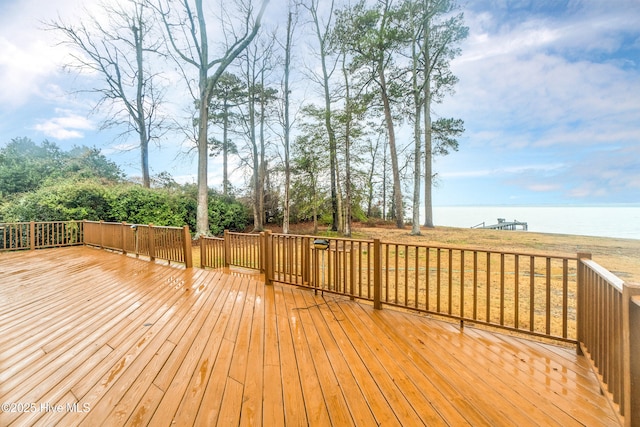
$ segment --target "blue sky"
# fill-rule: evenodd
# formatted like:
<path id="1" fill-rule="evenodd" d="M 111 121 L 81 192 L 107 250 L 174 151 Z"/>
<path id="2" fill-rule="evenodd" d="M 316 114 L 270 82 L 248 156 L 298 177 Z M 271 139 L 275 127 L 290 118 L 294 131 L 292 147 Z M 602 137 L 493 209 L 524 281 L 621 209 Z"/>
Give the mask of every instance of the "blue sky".
<path id="1" fill-rule="evenodd" d="M 640 4 L 639 0 L 461 0 L 470 34 L 462 46 L 462 55 L 453 62 L 452 69 L 460 80 L 454 95 L 434 107 L 435 116 L 458 117 L 465 121 L 466 134 L 460 139 L 460 151 L 437 159 L 433 168 L 438 174 L 434 205 L 551 204 L 585 204 L 640 203 Z M 122 151 L 131 145 L 129 141 L 116 138 L 117 131 L 99 131 L 99 117 L 90 113 L 91 101 L 70 92 L 91 77 L 72 77 L 61 69 L 67 54 L 66 49 L 54 45 L 52 35 L 41 30 L 41 20 L 78 16 L 78 0 L 0 0 L 0 145 L 15 137 L 26 136 L 38 142 L 48 139 L 65 148 L 83 144 L 98 147 L 132 175 L 139 175 L 137 151 Z M 182 181 L 193 181 L 196 168 L 193 156 L 182 154 L 189 148 L 178 134 L 151 151 L 152 174 L 166 170 Z M 221 179 L 220 165 L 212 159 L 210 184 L 217 185 Z M 275 20 L 283 9 L 277 0 L 272 0 L 269 13 Z"/>

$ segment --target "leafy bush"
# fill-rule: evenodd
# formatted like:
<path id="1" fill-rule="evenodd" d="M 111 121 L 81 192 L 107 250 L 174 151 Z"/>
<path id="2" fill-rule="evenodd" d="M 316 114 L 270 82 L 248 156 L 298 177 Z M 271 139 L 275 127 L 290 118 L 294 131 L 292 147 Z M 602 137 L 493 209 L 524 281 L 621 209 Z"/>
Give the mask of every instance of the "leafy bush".
<path id="1" fill-rule="evenodd" d="M 117 186 L 113 191 L 113 200 L 111 206 L 111 215 L 117 222 L 125 221 L 130 223 L 145 224 L 152 224 L 162 226 L 184 226 L 187 211 L 184 198 L 179 194 L 172 194 L 168 191 L 163 189 L 148 189 L 143 187 L 132 185 Z"/>
<path id="2" fill-rule="evenodd" d="M 222 196 L 214 193 L 210 194 L 209 203 L 209 220 L 211 233 L 215 235 L 221 235 L 225 229 L 233 231 L 243 231 L 250 224 L 249 213 L 246 207 L 233 199 Z"/>
<path id="3" fill-rule="evenodd" d="M 91 220 L 98 220 L 167 226 L 188 226 L 193 232 L 196 223 L 197 189 L 192 185 L 150 189 L 131 184 L 105 184 L 95 179 L 69 179 L 62 181 L 50 180 L 35 191 L 14 196 L 4 202 L 0 208 L 0 222 Z M 237 231 L 244 230 L 250 223 L 250 215 L 246 207 L 233 198 L 225 197 L 211 191 L 209 201 L 209 211 L 210 229 L 212 234 L 220 234 L 226 229 Z"/>
<path id="4" fill-rule="evenodd" d="M 87 180 L 82 181 L 68 180 L 41 187 L 37 190 L 19 196 L 5 203 L 0 210 L 0 218 L 5 222 L 34 221 L 64 221 L 81 219 L 110 221 L 114 219 L 110 213 L 111 196 L 107 188 L 95 181 Z"/>
<path id="5" fill-rule="evenodd" d="M 119 182 L 124 175 L 118 166 L 110 161 L 95 148 L 81 147 L 76 147 L 67 152 L 62 151 L 56 144 L 45 141 L 39 145 L 27 138 L 15 138 L 4 147 L 0 149 L 0 196 L 6 197 L 15 194 L 34 191 L 46 184 L 61 180 L 67 180 L 73 177 L 81 180 L 91 178 L 98 178 L 105 181 L 114 182 Z"/>

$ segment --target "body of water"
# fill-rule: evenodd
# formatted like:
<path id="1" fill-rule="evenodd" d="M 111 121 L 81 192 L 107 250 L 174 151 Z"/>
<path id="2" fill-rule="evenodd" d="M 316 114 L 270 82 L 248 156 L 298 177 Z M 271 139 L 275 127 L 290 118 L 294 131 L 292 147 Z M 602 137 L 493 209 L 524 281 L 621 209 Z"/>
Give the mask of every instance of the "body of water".
<path id="1" fill-rule="evenodd" d="M 517 220 L 528 224 L 528 230 L 534 232 L 567 234 L 636 239 L 640 239 L 640 206 L 631 206 L 469 206 L 433 207 L 434 221 L 435 225 L 468 228 L 483 223 L 487 225 L 497 224 L 497 218 L 503 218 L 507 221 Z"/>

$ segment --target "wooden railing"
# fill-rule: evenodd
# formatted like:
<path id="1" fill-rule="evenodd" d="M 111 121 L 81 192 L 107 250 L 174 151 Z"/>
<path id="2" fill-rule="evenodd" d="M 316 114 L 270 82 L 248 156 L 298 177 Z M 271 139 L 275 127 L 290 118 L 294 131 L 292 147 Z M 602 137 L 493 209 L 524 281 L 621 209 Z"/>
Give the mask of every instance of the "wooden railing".
<path id="1" fill-rule="evenodd" d="M 78 245 L 83 245 L 83 221 L 58 221 L 56 222 L 29 222 L 7 223 L 0 223 L 0 251 L 5 250 L 9 251 L 18 250 L 29 250 Z"/>
<path id="2" fill-rule="evenodd" d="M 576 321 L 577 257 L 566 257 L 438 246 L 416 245 L 364 240 L 328 238 L 327 250 L 316 248 L 314 237 L 272 234 L 268 239 L 272 265 L 267 274 L 267 279 L 316 289 L 372 301 L 378 308 L 382 304 L 445 316 L 459 321 L 492 326 L 572 343 L 576 343 Z"/>
<path id="3" fill-rule="evenodd" d="M 261 242 L 261 235 L 257 234 L 247 234 L 231 232 L 225 230 L 224 235 L 224 239 L 226 247 L 225 256 L 225 264 L 228 266 L 234 266 L 259 270 L 263 269 L 260 250 Z"/>
<path id="4" fill-rule="evenodd" d="M 575 298 L 577 285 L 576 276 L 577 257 L 566 257 L 454 247 L 415 245 L 381 242 L 381 303 L 446 316 L 460 321 L 487 325 L 570 342 L 576 342 Z"/>
<path id="5" fill-rule="evenodd" d="M 267 240 L 271 242 L 270 252 L 273 264 L 272 271 L 268 273 L 270 279 L 275 281 L 309 287 L 318 290 L 355 297 L 365 300 L 374 301 L 374 272 L 373 241 L 336 238 L 318 238 L 303 236 L 274 234 Z"/>
<path id="6" fill-rule="evenodd" d="M 160 259 L 182 263 L 188 268 L 192 267 L 192 257 L 191 238 L 188 227 L 170 227 L 121 223 L 113 223 L 84 221 L 84 244 L 137 255 L 148 256 L 151 260 Z"/>
<path id="7" fill-rule="evenodd" d="M 228 266 L 225 261 L 225 239 L 216 237 L 200 237 L 200 266 L 203 268 L 207 267 L 210 268 L 220 268 Z"/>
<path id="8" fill-rule="evenodd" d="M 223 238 L 213 237 L 200 237 L 201 267 L 214 268 L 228 267 L 232 266 L 263 271 L 265 262 L 264 257 L 265 251 L 263 247 L 264 243 L 264 234 L 247 234 L 231 232 L 225 230 Z"/>
<path id="9" fill-rule="evenodd" d="M 625 355 L 624 361 L 625 365 L 624 373 L 625 383 L 624 387 L 625 393 L 624 399 L 625 403 L 624 416 L 626 426 L 640 426 L 640 295 L 640 285 L 635 285 L 632 291 L 630 286 L 623 295 L 628 295 L 631 299 L 625 299 L 623 303 L 624 316 L 623 321 L 624 339 L 623 343 Z"/>
<path id="10" fill-rule="evenodd" d="M 251 250 L 259 250 L 267 284 L 275 281 L 371 301 L 376 309 L 386 305 L 449 317 L 460 322 L 462 327 L 466 321 L 576 344 L 588 357 L 622 422 L 629 426 L 640 426 L 640 286 L 627 285 L 611 273 L 588 259 L 591 255 L 559 256 L 443 246 L 413 245 L 390 242 L 275 234 L 261 233 L 261 238 L 251 237 Z M 252 262 L 242 260 L 247 241 L 237 248 L 240 234 L 230 238 L 225 234 L 224 250 L 234 252 L 234 265 L 250 266 Z"/>
<path id="11" fill-rule="evenodd" d="M 276 281 L 370 301 L 379 309 L 385 305 L 443 316 L 459 321 L 461 326 L 469 322 L 577 344 L 578 350 L 587 356 L 604 390 L 625 426 L 640 426 L 640 285 L 628 284 L 591 260 L 589 254 L 558 256 L 442 246 L 418 245 L 379 241 L 262 233 L 258 235 L 225 232 L 224 238 L 204 238 L 200 239 L 201 267 L 216 268 L 234 266 L 259 270 L 264 273 L 266 284 Z M 22 250 L 86 244 L 102 248 L 183 263 L 188 267 L 192 267 L 190 234 L 188 228 L 164 227 L 85 221 L 0 224 L 0 250 Z"/>
<path id="12" fill-rule="evenodd" d="M 630 426 L 640 425 L 640 303 L 640 285 L 627 284 L 604 268 L 592 261 L 588 255 L 583 255 L 579 262 L 578 333 L 579 349 L 589 360 L 600 381 L 602 390 L 606 393 L 625 425 Z"/>

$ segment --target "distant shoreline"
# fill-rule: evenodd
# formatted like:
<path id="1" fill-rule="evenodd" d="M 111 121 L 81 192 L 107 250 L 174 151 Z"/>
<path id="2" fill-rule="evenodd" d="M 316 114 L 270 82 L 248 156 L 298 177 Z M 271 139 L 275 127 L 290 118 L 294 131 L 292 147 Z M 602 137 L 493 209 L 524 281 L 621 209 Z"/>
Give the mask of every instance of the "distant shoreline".
<path id="1" fill-rule="evenodd" d="M 484 222 L 488 224 L 495 224 L 498 218 L 504 218 L 508 221 L 516 220 L 528 223 L 528 231 L 535 232 L 583 236 L 606 237 L 632 239 L 640 239 L 640 204 L 622 206 L 615 206 L 611 205 L 601 206 L 566 205 L 562 206 L 461 206 L 433 207 L 434 223 L 438 226 L 468 228 Z"/>

